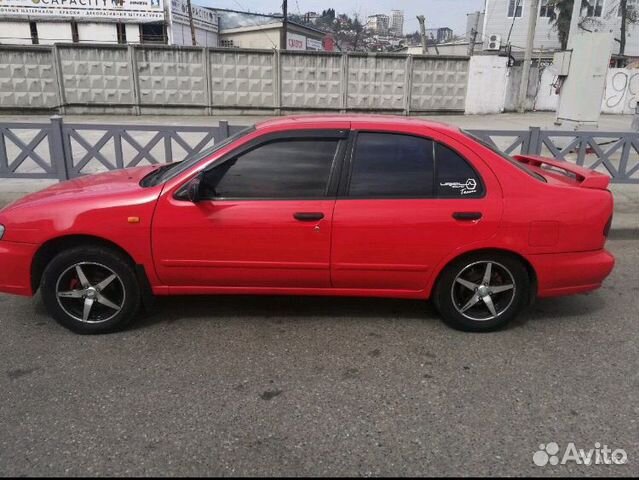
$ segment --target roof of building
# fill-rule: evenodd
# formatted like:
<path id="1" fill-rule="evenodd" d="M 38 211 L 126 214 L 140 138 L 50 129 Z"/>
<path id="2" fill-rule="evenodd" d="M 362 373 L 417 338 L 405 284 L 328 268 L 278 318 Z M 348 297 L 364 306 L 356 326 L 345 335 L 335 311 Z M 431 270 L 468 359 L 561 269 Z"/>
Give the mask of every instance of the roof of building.
<path id="1" fill-rule="evenodd" d="M 265 28 L 278 28 L 282 23 L 283 18 L 282 15 L 255 13 L 209 7 L 203 7 L 214 12 L 220 17 L 219 26 L 220 30 L 243 29 L 242 31 Z M 289 20 L 288 23 L 297 27 L 324 34 L 324 32 L 316 28 L 305 25 Z"/>

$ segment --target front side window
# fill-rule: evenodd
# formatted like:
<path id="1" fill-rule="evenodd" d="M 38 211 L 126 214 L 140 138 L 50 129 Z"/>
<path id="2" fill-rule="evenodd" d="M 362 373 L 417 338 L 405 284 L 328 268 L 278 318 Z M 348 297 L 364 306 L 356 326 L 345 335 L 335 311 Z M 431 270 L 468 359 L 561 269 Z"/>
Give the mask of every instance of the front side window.
<path id="1" fill-rule="evenodd" d="M 433 142 L 428 139 L 400 134 L 378 133 L 360 133 L 357 137 L 353 158 L 349 191 L 349 197 L 400 197 L 428 198 L 433 196 L 433 173 L 434 169 Z"/>
<path id="2" fill-rule="evenodd" d="M 257 147 L 217 166 L 206 173 L 203 178 L 204 188 L 208 190 L 207 197 L 224 198 L 315 198 L 325 196 L 333 162 L 338 144 L 338 139 L 301 139 L 275 140 Z"/>
<path id="3" fill-rule="evenodd" d="M 508 17 L 522 17 L 524 0 L 509 0 L 508 7 Z"/>

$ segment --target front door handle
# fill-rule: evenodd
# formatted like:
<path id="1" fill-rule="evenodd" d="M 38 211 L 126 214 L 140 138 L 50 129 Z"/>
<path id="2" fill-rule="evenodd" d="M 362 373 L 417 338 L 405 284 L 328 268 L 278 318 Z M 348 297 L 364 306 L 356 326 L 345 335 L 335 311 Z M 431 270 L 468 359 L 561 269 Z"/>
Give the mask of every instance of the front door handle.
<path id="1" fill-rule="evenodd" d="M 480 212 L 454 212 L 452 215 L 453 218 L 457 220 L 464 221 L 471 221 L 478 220 L 482 218 L 482 213 Z"/>
<path id="2" fill-rule="evenodd" d="M 321 212 L 297 212 L 293 215 L 296 220 L 305 222 L 318 221 L 324 218 L 324 214 Z"/>

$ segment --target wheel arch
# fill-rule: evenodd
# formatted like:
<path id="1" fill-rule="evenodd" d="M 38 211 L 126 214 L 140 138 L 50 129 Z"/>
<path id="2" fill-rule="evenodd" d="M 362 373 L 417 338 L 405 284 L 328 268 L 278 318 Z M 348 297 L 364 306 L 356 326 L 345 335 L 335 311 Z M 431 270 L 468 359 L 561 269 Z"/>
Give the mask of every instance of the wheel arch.
<path id="1" fill-rule="evenodd" d="M 110 249 L 116 251 L 129 261 L 139 281 L 143 292 L 150 291 L 150 285 L 144 266 L 136 264 L 133 258 L 126 250 L 116 243 L 98 236 L 79 234 L 74 234 L 57 237 L 49 240 L 42 244 L 35 254 L 32 261 L 31 268 L 31 284 L 32 292 L 36 292 L 39 288 L 44 271 L 51 260 L 62 251 L 81 246 L 98 246 Z"/>
<path id="2" fill-rule="evenodd" d="M 479 249 L 465 251 L 449 259 L 440 267 L 430 289 L 430 296 L 432 297 L 445 270 L 453 263 L 467 256 L 479 254 L 497 254 L 510 256 L 523 264 L 527 272 L 530 282 L 529 304 L 533 302 L 537 295 L 538 281 L 536 271 L 528 259 L 524 256 L 512 250 L 501 248 L 481 248 Z"/>

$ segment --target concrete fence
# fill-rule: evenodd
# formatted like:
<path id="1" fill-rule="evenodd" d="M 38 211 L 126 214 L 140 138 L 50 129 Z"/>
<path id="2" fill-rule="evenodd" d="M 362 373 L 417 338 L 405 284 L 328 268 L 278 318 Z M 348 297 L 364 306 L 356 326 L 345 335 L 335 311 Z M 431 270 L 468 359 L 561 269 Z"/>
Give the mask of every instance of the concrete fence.
<path id="1" fill-rule="evenodd" d="M 390 54 L 340 54 L 313 52 L 298 52 L 134 45 L 75 45 L 60 44 L 53 46 L 0 46 L 0 111 L 18 110 L 55 111 L 61 113 L 140 113 L 211 114 L 221 111 L 277 113 L 284 111 L 383 111 L 403 114 L 437 112 L 463 112 L 465 108 L 469 62 L 468 57 L 414 56 Z"/>

